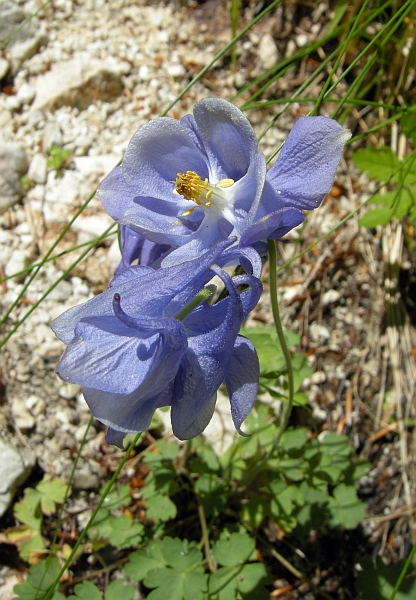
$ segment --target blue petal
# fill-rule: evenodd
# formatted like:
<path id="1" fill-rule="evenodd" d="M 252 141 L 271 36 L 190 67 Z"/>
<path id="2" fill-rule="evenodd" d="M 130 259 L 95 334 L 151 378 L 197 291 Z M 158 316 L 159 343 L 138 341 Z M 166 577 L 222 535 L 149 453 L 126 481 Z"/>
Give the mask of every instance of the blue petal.
<path id="1" fill-rule="evenodd" d="M 99 421 L 115 430 L 127 433 L 135 433 L 146 430 L 150 425 L 153 414 L 156 409 L 161 407 L 170 405 L 173 386 L 173 381 L 157 396 L 143 399 L 139 393 L 135 391 L 127 395 L 113 394 L 97 390 L 84 387 L 82 390 L 87 403 L 92 413 Z M 115 440 L 120 440 L 118 435 Z"/>
<path id="2" fill-rule="evenodd" d="M 129 394 L 135 390 L 139 391 L 142 397 L 152 396 L 160 392 L 175 375 L 187 343 L 186 334 L 181 323 L 173 319 L 134 319 L 134 328 L 114 317 L 101 317 L 84 318 L 75 328 L 75 338 L 67 347 L 57 367 L 57 372 L 64 380 L 110 393 Z"/>
<path id="3" fill-rule="evenodd" d="M 267 173 L 267 179 L 278 194 L 280 194 L 285 205 L 309 210 L 316 208 L 320 204 L 332 185 L 336 170 L 346 142 L 351 137 L 351 133 L 340 125 L 334 120 L 324 117 L 301 117 L 295 124 L 286 141 L 275 164 Z"/>
<path id="4" fill-rule="evenodd" d="M 259 375 L 260 371 L 259 363 L 256 351 L 252 343 L 246 338 L 239 335 L 236 341 L 230 365 L 226 376 L 225 381 L 231 404 L 231 413 L 235 427 L 241 435 L 246 435 L 241 430 L 241 425 L 250 412 L 253 406 L 257 396 Z"/>
<path id="5" fill-rule="evenodd" d="M 283 208 L 278 211 L 271 214 L 247 228 L 240 240 L 240 244 L 244 245 L 251 245 L 265 239 L 275 239 L 281 237 L 304 221 L 304 216 L 302 212 L 296 208 L 291 208 Z"/>
<path id="6" fill-rule="evenodd" d="M 221 314 L 222 321 L 217 327 L 217 320 L 211 324 L 211 329 L 188 338 L 188 348 L 185 352 L 176 378 L 172 400 L 171 417 L 174 433 L 182 439 L 186 439 L 189 431 L 195 432 L 202 423 L 208 424 L 207 415 L 212 414 L 213 408 L 210 403 L 218 388 L 226 376 L 234 345 L 243 317 L 243 310 L 239 295 L 230 277 L 223 271 L 214 265 L 212 269 L 225 283 L 230 296 L 217 305 L 210 307 L 214 314 L 222 310 L 221 304 L 228 309 Z M 199 313 L 206 316 L 208 307 L 204 306 Z M 200 325 L 206 325 L 203 320 Z"/>
<path id="7" fill-rule="evenodd" d="M 165 316 L 174 316 L 186 303 L 190 301 L 212 276 L 208 268 L 234 240 L 226 240 L 215 245 L 202 256 L 183 265 L 160 269 L 154 271 L 146 267 L 131 267 L 121 276 L 122 280 L 118 284 L 119 278 L 113 282 L 111 289 L 98 295 L 84 303 L 68 310 L 54 320 L 51 326 L 58 338 L 67 344 L 73 339 L 75 327 L 80 320 L 86 317 L 98 315 L 104 316 L 113 314 L 113 301 L 114 293 L 118 293 L 123 299 L 124 311 L 133 316 L 160 316 L 176 296 L 177 302 L 172 303 L 172 307 L 176 312 L 165 312 Z"/>
<path id="8" fill-rule="evenodd" d="M 200 136 L 203 141 L 210 163 L 211 174 L 218 180 L 224 178 L 231 178 L 238 181 L 247 172 L 251 160 L 257 151 L 257 139 L 249 122 L 239 109 L 225 100 L 218 98 L 209 98 L 197 102 L 193 112 Z"/>
<path id="9" fill-rule="evenodd" d="M 98 195 L 105 210 L 115 221 L 119 221 L 127 208 L 129 203 L 133 201 L 135 195 L 127 186 L 123 178 L 122 167 L 118 166 L 110 172 L 110 173 L 101 183 L 98 190 Z"/>
<path id="10" fill-rule="evenodd" d="M 177 121 L 167 117 L 161 117 L 151 121 L 140 128 L 132 138 L 126 150 L 123 161 L 123 174 L 125 182 L 135 195 L 152 197 L 162 199 L 172 199 L 175 180 L 178 172 L 184 173 L 188 170 L 194 171 L 203 179 L 208 177 L 208 169 L 204 155 L 200 152 L 190 137 L 186 128 Z"/>

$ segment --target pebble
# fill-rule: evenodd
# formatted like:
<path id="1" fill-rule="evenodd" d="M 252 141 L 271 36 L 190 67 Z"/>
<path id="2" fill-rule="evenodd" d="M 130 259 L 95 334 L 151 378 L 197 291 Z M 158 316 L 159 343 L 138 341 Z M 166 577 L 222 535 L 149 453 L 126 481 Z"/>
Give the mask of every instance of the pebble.
<path id="1" fill-rule="evenodd" d="M 36 460 L 35 454 L 26 448 L 18 448 L 2 436 L 0 438 L 0 517 L 4 514 L 10 504 L 19 485 L 23 483 L 30 474 L 35 464 Z"/>
<path id="2" fill-rule="evenodd" d="M 28 177 L 36 183 L 43 184 L 46 182 L 47 176 L 47 158 L 42 154 L 38 153 L 33 156 L 30 164 L 28 172 Z"/>
<path id="3" fill-rule="evenodd" d="M 18 90 L 17 93 L 17 97 L 21 104 L 25 104 L 30 105 L 33 101 L 35 97 L 36 93 L 34 88 L 28 83 L 24 82 L 22 85 Z"/>
<path id="4" fill-rule="evenodd" d="M 278 61 L 279 57 L 279 52 L 272 35 L 269 33 L 265 33 L 261 38 L 260 42 L 258 46 L 258 56 L 261 62 L 264 69 L 269 69 L 273 67 Z"/>

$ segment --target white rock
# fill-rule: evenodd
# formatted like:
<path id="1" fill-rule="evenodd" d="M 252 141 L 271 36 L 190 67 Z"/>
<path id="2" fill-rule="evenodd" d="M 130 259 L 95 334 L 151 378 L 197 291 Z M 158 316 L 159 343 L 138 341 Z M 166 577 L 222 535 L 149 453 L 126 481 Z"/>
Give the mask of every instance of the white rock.
<path id="1" fill-rule="evenodd" d="M 303 34 L 298 34 L 295 39 L 297 46 L 301 48 L 302 47 L 306 46 L 308 42 L 308 38 L 307 35 Z"/>
<path id="2" fill-rule="evenodd" d="M 62 398 L 69 400 L 75 398 L 80 391 L 81 389 L 79 385 L 71 383 L 64 383 L 59 389 L 58 391 L 58 395 Z"/>
<path id="3" fill-rule="evenodd" d="M 0 135 L 0 215 L 20 200 L 23 194 L 23 190 L 20 180 L 21 176 L 26 173 L 28 166 L 28 158 L 25 150 L 20 144 L 13 142 Z"/>
<path id="4" fill-rule="evenodd" d="M 9 64 L 7 60 L 3 58 L 0 57 L 0 80 L 4 78 L 7 73 L 9 69 Z"/>
<path id="5" fill-rule="evenodd" d="M 18 89 L 17 93 L 17 97 L 21 103 L 22 104 L 31 104 L 35 97 L 36 93 L 35 89 L 28 83 L 26 82 L 22 84 L 22 86 Z"/>
<path id="6" fill-rule="evenodd" d="M 337 290 L 333 290 L 331 289 L 324 293 L 322 300 L 324 306 L 325 306 L 338 301 L 339 300 L 341 296 L 339 292 Z"/>
<path id="7" fill-rule="evenodd" d="M 46 182 L 47 176 L 47 161 L 46 157 L 42 154 L 39 153 L 34 155 L 31 161 L 28 172 L 28 177 L 36 183 L 43 184 Z"/>
<path id="8" fill-rule="evenodd" d="M 11 502 L 18 486 L 24 482 L 30 474 L 36 461 L 35 455 L 26 448 L 22 449 L 17 448 L 3 438 L 0 438 L 0 517 L 4 514 Z"/>
<path id="9" fill-rule="evenodd" d="M 167 70 L 170 75 L 174 78 L 178 78 L 183 77 L 186 73 L 186 71 L 182 64 L 175 64 L 168 66 Z"/>
<path id="10" fill-rule="evenodd" d="M 53 146 L 63 146 L 63 137 L 61 129 L 58 123 L 54 122 L 50 122 L 45 125 L 43 136 L 43 147 L 46 152 L 49 149 Z M 39 113 L 35 113 L 31 114 L 32 118 L 35 114 L 39 114 L 43 116 L 41 111 Z"/>
<path id="11" fill-rule="evenodd" d="M 279 57 L 279 52 L 277 47 L 271 34 L 266 32 L 261 38 L 258 48 L 258 56 L 261 62 L 264 69 L 269 69 L 275 65 L 278 61 Z"/>
<path id="12" fill-rule="evenodd" d="M 330 333 L 327 327 L 320 325 L 317 323 L 312 323 L 309 329 L 310 335 L 313 341 L 319 343 L 323 343 L 330 339 Z"/>
<path id="13" fill-rule="evenodd" d="M 83 110 L 97 100 L 106 101 L 114 100 L 121 95 L 123 88 L 121 77 L 131 68 L 125 61 L 121 62 L 110 58 L 103 61 L 92 57 L 85 53 L 68 60 L 54 64 L 50 71 L 37 77 L 34 83 L 36 87 L 36 98 L 32 108 L 36 110 L 48 108 L 53 111 L 62 106 L 66 105 Z"/>
<path id="14" fill-rule="evenodd" d="M 25 250 L 18 248 L 14 250 L 4 269 L 6 276 L 11 276 L 19 273 L 25 269 L 30 263 Z M 20 275 L 16 275 L 15 281 L 19 282 L 23 281 L 26 276 L 26 273 L 21 273 Z"/>
<path id="15" fill-rule="evenodd" d="M 33 416 L 29 413 L 25 405 L 24 401 L 18 398 L 14 398 L 12 402 L 11 411 L 16 425 L 19 430 L 24 431 L 32 430 L 35 424 L 35 420 Z"/>
<path id="16" fill-rule="evenodd" d="M 17 96 L 18 95 L 11 95 L 6 97 L 5 102 L 6 108 L 13 113 L 19 111 L 21 107 L 21 102 Z"/>

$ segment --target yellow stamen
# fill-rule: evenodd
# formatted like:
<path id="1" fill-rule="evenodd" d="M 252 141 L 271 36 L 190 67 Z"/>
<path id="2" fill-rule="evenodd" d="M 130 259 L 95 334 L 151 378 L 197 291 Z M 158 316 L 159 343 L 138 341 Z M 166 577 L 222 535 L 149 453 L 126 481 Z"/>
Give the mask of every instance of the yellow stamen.
<path id="1" fill-rule="evenodd" d="M 222 189 L 231 187 L 234 183 L 233 179 L 226 178 L 221 180 L 215 184 L 211 184 L 206 177 L 203 181 L 195 171 L 188 171 L 185 173 L 178 173 L 174 183 L 175 187 L 173 191 L 174 195 L 181 195 L 187 200 L 195 202 L 199 206 L 204 209 L 210 208 L 215 211 L 222 210 L 227 202 L 225 194 Z M 187 216 L 193 212 L 194 207 L 182 213 L 182 216 Z"/>

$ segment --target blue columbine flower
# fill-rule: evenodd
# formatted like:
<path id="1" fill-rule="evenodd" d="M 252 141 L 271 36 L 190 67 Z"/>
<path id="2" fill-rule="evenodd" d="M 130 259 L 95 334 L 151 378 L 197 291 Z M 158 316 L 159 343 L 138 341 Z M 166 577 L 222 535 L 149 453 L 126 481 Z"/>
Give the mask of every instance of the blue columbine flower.
<path id="1" fill-rule="evenodd" d="M 171 253 L 162 260 L 162 266 L 177 264 L 201 254 L 216 242 L 234 236 L 240 246 L 253 245 L 265 239 L 280 237 L 304 220 L 302 209 L 316 208 L 330 188 L 345 144 L 351 134 L 335 121 L 324 117 L 303 117 L 296 122 L 274 166 L 266 173 L 265 155 L 258 151 L 256 136 L 249 122 L 240 110 L 224 99 L 209 98 L 195 104 L 193 116 L 189 114 L 179 121 L 166 117 L 156 118 L 138 130 L 127 147 L 122 166 L 113 170 L 100 186 L 99 194 L 104 207 L 115 220 L 156 243 L 171 246 Z"/>
<path id="2" fill-rule="evenodd" d="M 135 260 L 140 259 L 140 265 L 151 266 L 157 266 L 161 258 L 170 248 L 170 246 L 155 243 L 145 238 L 140 234 L 121 224 L 120 229 L 120 239 L 122 255 L 120 263 L 115 270 L 114 275 L 117 276 L 130 266 Z"/>
<path id="3" fill-rule="evenodd" d="M 256 398 L 259 373 L 257 355 L 251 343 L 238 333 L 242 322 L 257 303 L 262 291 L 260 280 L 261 260 L 253 249 L 228 249 L 233 239 L 218 244 L 198 259 L 179 265 L 155 270 L 147 266 L 131 266 L 112 281 L 110 289 L 81 305 L 68 310 L 53 322 L 52 328 L 67 347 L 56 369 L 62 379 L 81 385 L 86 400 L 96 418 L 110 427 L 106 440 L 120 445 L 126 433 L 142 431 L 149 427 L 155 408 L 171 405 L 171 420 L 174 433 L 179 439 L 188 439 L 201 433 L 209 423 L 214 410 L 217 389 L 224 380 L 230 397 L 232 418 L 237 429 L 241 434 L 241 424 L 250 411 Z M 229 295 L 212 306 L 205 300 L 193 308 L 189 304 L 215 274 L 224 282 Z M 231 278 L 220 266 L 231 263 L 241 263 L 249 273 Z M 244 291 L 238 291 L 237 286 L 242 286 Z"/>

